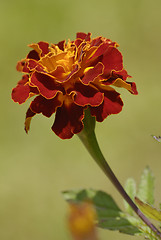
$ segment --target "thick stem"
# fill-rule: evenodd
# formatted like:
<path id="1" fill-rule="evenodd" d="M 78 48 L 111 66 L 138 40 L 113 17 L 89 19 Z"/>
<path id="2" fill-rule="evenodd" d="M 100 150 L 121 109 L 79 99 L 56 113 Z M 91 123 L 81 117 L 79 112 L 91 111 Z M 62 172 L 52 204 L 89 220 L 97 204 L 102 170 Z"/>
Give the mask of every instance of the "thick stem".
<path id="1" fill-rule="evenodd" d="M 106 161 L 99 147 L 95 134 L 94 130 L 88 132 L 83 130 L 83 131 L 78 134 L 79 137 L 82 142 L 93 158 L 107 176 L 111 181 L 122 196 L 127 202 L 135 212 L 152 231 L 157 234 L 157 236 L 161 238 L 161 233 L 144 215 L 139 209 L 126 192 L 120 183 L 110 167 Z"/>

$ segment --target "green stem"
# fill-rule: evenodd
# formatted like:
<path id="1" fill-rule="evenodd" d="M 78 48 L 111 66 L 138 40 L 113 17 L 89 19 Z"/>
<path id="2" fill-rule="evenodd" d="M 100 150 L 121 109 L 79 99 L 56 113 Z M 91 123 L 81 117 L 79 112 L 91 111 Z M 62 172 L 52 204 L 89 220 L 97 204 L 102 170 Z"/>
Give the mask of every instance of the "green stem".
<path id="1" fill-rule="evenodd" d="M 126 192 L 120 183 L 110 167 L 106 161 L 102 153 L 98 144 L 94 130 L 95 122 L 94 118 L 93 118 L 87 114 L 84 122 L 84 128 L 78 135 L 80 139 L 90 154 L 96 162 L 106 175 L 111 181 L 122 196 L 127 202 L 135 212 L 151 230 L 161 239 L 161 233 L 149 220 L 149 219 L 145 217 L 145 216 L 139 209 Z"/>

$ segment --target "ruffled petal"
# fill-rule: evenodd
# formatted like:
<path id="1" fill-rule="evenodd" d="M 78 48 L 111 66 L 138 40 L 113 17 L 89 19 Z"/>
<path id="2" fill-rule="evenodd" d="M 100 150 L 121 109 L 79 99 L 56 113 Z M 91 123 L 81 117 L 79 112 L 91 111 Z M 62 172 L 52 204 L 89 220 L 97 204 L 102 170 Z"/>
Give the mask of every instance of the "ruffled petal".
<path id="1" fill-rule="evenodd" d="M 58 46 L 60 50 L 64 51 L 65 47 L 65 40 L 61 41 L 56 45 Z"/>
<path id="2" fill-rule="evenodd" d="M 135 95 L 138 95 L 138 93 L 135 82 L 126 82 L 131 85 L 131 89 L 130 92 Z"/>
<path id="3" fill-rule="evenodd" d="M 33 59 L 38 61 L 40 58 L 38 52 L 34 51 L 36 50 L 31 50 L 27 56 L 27 59 Z"/>
<path id="4" fill-rule="evenodd" d="M 51 72 L 51 74 L 56 80 L 57 81 L 61 83 L 65 82 L 66 81 L 66 77 L 67 75 L 63 67 L 61 66 L 57 66 L 55 70 Z"/>
<path id="5" fill-rule="evenodd" d="M 17 71 L 22 72 L 30 73 L 29 72 L 29 70 L 26 66 L 27 62 L 26 64 L 26 59 L 22 59 L 24 60 L 19 61 L 16 66 Z"/>
<path id="6" fill-rule="evenodd" d="M 102 62 L 104 66 L 104 74 L 108 74 L 111 73 L 112 70 L 114 70 L 118 71 L 123 69 L 123 65 L 122 54 L 114 47 L 109 47 L 108 51 L 106 51 L 106 52 L 103 56 Z"/>
<path id="7" fill-rule="evenodd" d="M 39 63 L 33 59 L 30 59 L 27 64 L 27 69 L 28 67 L 29 71 L 34 71 L 35 70 L 40 72 L 44 72 L 44 67 Z"/>
<path id="8" fill-rule="evenodd" d="M 73 103 L 71 103 L 71 104 L 67 106 L 64 104 L 63 103 L 62 107 L 57 109 L 54 123 L 52 127 L 52 129 L 55 133 L 58 136 L 63 139 L 69 139 L 75 134 L 79 133 L 83 128 L 83 124 L 81 120 L 83 119 L 83 108 Z"/>
<path id="9" fill-rule="evenodd" d="M 48 99 L 54 98 L 56 96 L 57 92 L 62 90 L 62 89 L 61 85 L 57 83 L 53 77 L 43 73 L 35 72 L 34 72 L 31 78 L 31 83 L 35 85 L 38 88 L 41 95 Z"/>
<path id="10" fill-rule="evenodd" d="M 79 105 L 82 106 L 88 106 L 86 105 L 94 106 L 98 106 L 102 103 L 103 99 L 103 93 L 101 93 L 98 89 L 93 86 L 87 85 L 87 86 L 82 84 L 81 82 L 77 82 L 75 85 L 73 93 L 74 92 L 76 93 L 74 97 L 74 102 Z"/>
<path id="11" fill-rule="evenodd" d="M 12 93 L 12 100 L 13 98 L 14 102 L 18 102 L 20 104 L 24 103 L 29 97 L 30 92 L 30 88 L 29 85 L 24 85 L 26 86 L 22 85 L 17 85 L 16 88 L 13 88 Z"/>
<path id="12" fill-rule="evenodd" d="M 98 45 L 102 44 L 102 37 L 101 36 L 96 38 L 95 38 L 91 40 L 90 46 L 92 47 L 93 46 L 100 46 Z"/>
<path id="13" fill-rule="evenodd" d="M 39 43 L 35 44 L 31 44 L 28 46 L 32 48 L 38 53 L 39 57 L 42 57 L 49 52 L 49 44 L 46 42 L 40 41 Z"/>
<path id="14" fill-rule="evenodd" d="M 138 94 L 135 83 L 133 82 L 126 82 L 119 78 L 115 80 L 112 85 L 118 87 L 127 89 L 129 92 L 135 95 L 137 95 Z"/>
<path id="15" fill-rule="evenodd" d="M 78 38 L 74 41 L 75 46 L 78 48 L 81 44 L 83 41 L 82 39 Z"/>
<path id="16" fill-rule="evenodd" d="M 112 72 L 112 76 L 116 78 L 120 78 L 124 80 L 125 82 L 128 77 L 131 78 L 130 74 L 129 76 L 126 70 L 124 69 L 123 69 L 119 71 L 114 71 Z"/>
<path id="17" fill-rule="evenodd" d="M 55 113 L 56 109 L 62 105 L 62 102 L 60 101 L 59 94 L 58 94 L 52 99 L 46 99 L 43 97 L 41 95 L 36 97 L 32 102 L 30 106 L 30 110 L 31 108 L 32 112 L 37 113 L 42 113 L 44 116 L 49 117 L 54 113 Z"/>
<path id="18" fill-rule="evenodd" d="M 87 71 L 84 76 L 83 79 L 80 80 L 85 84 L 88 84 L 93 81 L 94 81 L 94 79 L 103 73 L 103 68 L 104 68 L 103 64 L 99 62 L 97 65 Z"/>
<path id="19" fill-rule="evenodd" d="M 104 41 L 106 42 L 101 43 L 98 47 L 96 51 L 93 55 L 92 58 L 95 58 L 100 56 L 104 54 L 105 54 L 105 53 L 108 49 L 110 45 L 108 41 Z"/>
<path id="20" fill-rule="evenodd" d="M 87 33 L 79 32 L 78 32 L 76 36 L 76 38 L 79 38 L 83 40 L 90 41 L 91 33 L 85 34 Z"/>
<path id="21" fill-rule="evenodd" d="M 99 106 L 97 107 L 90 107 L 91 113 L 91 115 L 96 117 L 96 119 L 98 122 L 102 122 L 107 116 L 111 114 L 115 114 L 119 113 L 122 109 L 123 105 L 123 103 L 120 97 L 120 94 L 115 91 L 107 91 L 105 92 L 104 93 L 104 99 L 103 103 Z"/>
<path id="22" fill-rule="evenodd" d="M 38 43 L 40 50 L 41 48 L 41 56 L 43 56 L 49 52 L 49 43 L 41 41 Z"/>
<path id="23" fill-rule="evenodd" d="M 29 79 L 28 75 L 23 75 L 21 80 L 20 80 L 15 88 L 13 88 L 12 92 L 11 96 L 12 94 L 12 100 L 13 98 L 14 102 L 18 102 L 20 104 L 24 103 L 28 98 L 30 93 L 30 86 L 28 85 L 29 81 Z"/>
<path id="24" fill-rule="evenodd" d="M 26 85 L 24 84 L 29 83 L 29 77 L 26 73 L 25 75 L 23 75 L 21 80 L 17 82 L 19 83 L 16 85 Z"/>

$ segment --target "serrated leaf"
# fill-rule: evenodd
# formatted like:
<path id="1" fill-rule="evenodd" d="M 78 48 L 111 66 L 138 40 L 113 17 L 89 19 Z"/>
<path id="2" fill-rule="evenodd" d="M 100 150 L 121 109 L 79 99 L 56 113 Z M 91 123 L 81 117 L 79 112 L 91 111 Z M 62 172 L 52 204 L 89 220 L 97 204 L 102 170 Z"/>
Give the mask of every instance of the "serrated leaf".
<path id="1" fill-rule="evenodd" d="M 125 189 L 127 193 L 133 201 L 136 195 L 136 184 L 134 179 L 130 178 L 128 179 L 127 180 L 125 184 Z M 134 212 L 128 203 L 124 200 L 124 204 L 126 212 L 130 214 L 131 215 L 133 215 Z"/>
<path id="2" fill-rule="evenodd" d="M 120 209 L 115 202 L 111 196 L 102 191 L 98 191 L 90 189 L 88 190 L 83 189 L 83 190 L 74 191 L 74 190 L 69 191 L 65 191 L 64 190 L 63 195 L 65 199 L 65 200 L 70 201 L 78 202 L 85 201 L 92 201 L 97 208 L 101 210 L 103 209 L 104 210 L 109 209 L 117 212 L 121 211 Z"/>
<path id="3" fill-rule="evenodd" d="M 143 172 L 141 176 L 141 179 L 138 190 L 137 197 L 143 201 L 144 202 L 146 202 L 150 204 L 151 205 L 155 204 L 154 203 L 154 177 L 152 171 L 148 168 L 150 167 L 146 167 Z"/>
<path id="4" fill-rule="evenodd" d="M 67 191 L 63 192 L 64 198 L 68 201 L 73 202 L 92 201 L 96 210 L 98 218 L 98 226 L 101 228 L 112 230 L 117 230 L 124 233 L 128 234 L 133 235 L 140 232 L 138 228 L 130 223 L 128 220 L 121 211 L 113 199 L 110 195 L 102 191 L 98 191 L 89 189 L 91 190 L 70 191 Z"/>
<path id="5" fill-rule="evenodd" d="M 155 219 L 153 220 L 161 221 L 161 211 L 160 211 L 148 204 L 143 202 L 138 198 L 136 196 L 135 200 L 140 209 L 144 214 L 150 218 Z"/>
<path id="6" fill-rule="evenodd" d="M 118 230 L 120 232 L 125 233 L 131 235 L 133 235 L 140 232 L 137 227 L 133 226 L 126 218 L 117 217 L 119 218 L 113 218 L 99 222 L 98 226 L 101 228 L 111 230 Z"/>

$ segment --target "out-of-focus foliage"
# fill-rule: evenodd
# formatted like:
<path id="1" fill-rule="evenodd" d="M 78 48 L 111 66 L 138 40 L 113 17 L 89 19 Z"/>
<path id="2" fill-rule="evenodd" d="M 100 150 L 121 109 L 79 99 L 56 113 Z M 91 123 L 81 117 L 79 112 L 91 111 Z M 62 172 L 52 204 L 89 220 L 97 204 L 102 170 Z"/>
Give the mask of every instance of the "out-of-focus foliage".
<path id="1" fill-rule="evenodd" d="M 64 196 L 67 201 L 71 202 L 78 203 L 86 201 L 91 201 L 93 204 L 97 212 L 98 218 L 98 227 L 111 230 L 117 230 L 120 232 L 128 234 L 133 235 L 140 232 L 139 229 L 131 224 L 126 217 L 123 217 L 123 213 L 110 195 L 102 191 L 90 190 L 81 190 L 79 191 L 68 191 L 63 193 Z"/>
<path id="2" fill-rule="evenodd" d="M 134 213 L 130 207 L 128 208 L 125 202 L 125 212 L 120 210 L 120 209 L 110 195 L 102 191 L 90 190 L 83 190 L 75 191 L 67 191 L 63 192 L 64 198 L 71 204 L 76 204 L 88 201 L 91 201 L 97 212 L 98 220 L 97 226 L 101 228 L 118 231 L 123 233 L 137 236 L 139 235 L 144 237 L 145 239 L 154 240 L 161 239 L 156 236 L 146 224 Z M 156 220 L 161 221 L 161 212 L 157 210 L 153 207 L 148 204 L 143 202 L 144 201 L 151 203 L 152 201 L 154 204 L 154 178 L 152 172 L 147 166 L 142 173 L 140 183 L 137 191 L 135 181 L 131 178 L 127 180 L 126 185 L 126 190 L 130 197 L 134 200 L 134 198 L 140 209 L 146 216 Z M 142 202 L 136 195 L 142 198 L 143 200 Z"/>

